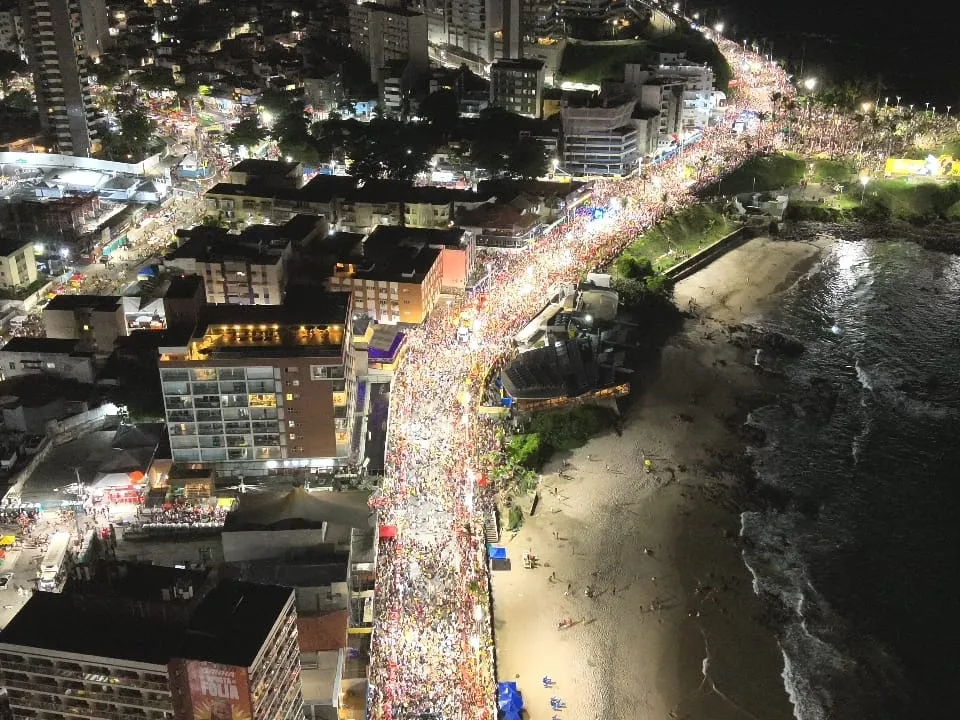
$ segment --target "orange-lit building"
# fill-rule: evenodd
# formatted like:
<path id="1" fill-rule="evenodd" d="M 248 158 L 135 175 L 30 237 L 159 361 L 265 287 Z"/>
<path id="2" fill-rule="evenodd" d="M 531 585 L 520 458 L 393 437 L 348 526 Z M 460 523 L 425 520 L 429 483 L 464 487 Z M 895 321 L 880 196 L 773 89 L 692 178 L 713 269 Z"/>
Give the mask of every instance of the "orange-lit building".
<path id="1" fill-rule="evenodd" d="M 362 437 L 354 448 L 356 381 L 349 322 L 349 296 L 338 295 L 319 306 L 207 306 L 195 331 L 180 345 L 160 348 L 160 370 L 173 462 L 255 475 L 277 472 L 282 469 L 330 469 L 350 463 L 362 450 Z"/>
<path id="2" fill-rule="evenodd" d="M 357 243 L 343 249 L 337 258 L 328 282 L 330 291 L 351 293 L 354 315 L 366 315 L 383 324 L 418 324 L 424 321 L 435 305 L 440 295 L 443 282 L 443 247 L 429 244 L 421 239 L 400 238 L 387 231 L 412 232 L 409 228 L 379 228 Z"/>

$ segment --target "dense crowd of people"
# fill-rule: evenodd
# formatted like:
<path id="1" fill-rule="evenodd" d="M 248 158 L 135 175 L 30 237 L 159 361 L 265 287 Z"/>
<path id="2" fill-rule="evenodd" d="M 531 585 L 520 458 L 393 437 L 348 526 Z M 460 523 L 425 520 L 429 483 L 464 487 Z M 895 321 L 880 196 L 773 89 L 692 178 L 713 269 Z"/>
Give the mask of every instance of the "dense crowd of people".
<path id="1" fill-rule="evenodd" d="M 724 122 L 707 130 L 692 151 L 704 157 L 697 180 L 690 180 L 684 170 L 691 157 L 682 153 L 639 177 L 595 183 L 589 204 L 608 209 L 604 219 L 576 215 L 520 254 L 491 254 L 481 258 L 491 275 L 482 295 L 439 306 L 409 338 L 409 351 L 395 381 L 388 434 L 385 483 L 371 503 L 379 510 L 379 524 L 396 529 L 381 540 L 377 571 L 377 607 L 371 659 L 369 702 L 373 719 L 391 720 L 427 716 L 455 720 L 494 720 L 497 716 L 484 520 L 494 503 L 480 458 L 495 445 L 495 427 L 473 411 L 489 369 L 509 351 L 510 339 L 558 284 L 576 282 L 582 270 L 600 267 L 659 219 L 690 202 L 694 192 L 774 142 L 756 115 L 743 133 L 734 134 L 732 123 L 746 111 L 766 112 L 773 92 L 792 93 L 783 70 L 730 42 L 720 41 L 738 82 Z M 457 329 L 463 309 L 476 312 L 469 345 L 458 342 Z"/>

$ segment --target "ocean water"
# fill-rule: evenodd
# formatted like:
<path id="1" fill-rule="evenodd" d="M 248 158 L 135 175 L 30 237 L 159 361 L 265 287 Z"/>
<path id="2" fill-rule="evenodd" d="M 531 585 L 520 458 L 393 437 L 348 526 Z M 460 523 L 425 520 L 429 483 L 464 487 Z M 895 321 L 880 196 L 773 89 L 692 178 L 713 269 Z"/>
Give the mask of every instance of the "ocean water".
<path id="1" fill-rule="evenodd" d="M 925 251 L 910 243 L 862 241 L 838 243 L 787 296 L 767 324 L 804 342 L 805 353 L 780 365 L 789 386 L 778 403 L 753 411 L 749 421 L 767 431 L 765 446 L 751 449 L 758 478 L 779 491 L 777 507 L 743 514 L 744 559 L 754 576 L 754 589 L 782 608 L 779 642 L 784 656 L 784 681 L 799 720 L 935 720 L 960 717 L 960 695 L 957 691 L 960 665 L 960 542 L 960 258 Z"/>

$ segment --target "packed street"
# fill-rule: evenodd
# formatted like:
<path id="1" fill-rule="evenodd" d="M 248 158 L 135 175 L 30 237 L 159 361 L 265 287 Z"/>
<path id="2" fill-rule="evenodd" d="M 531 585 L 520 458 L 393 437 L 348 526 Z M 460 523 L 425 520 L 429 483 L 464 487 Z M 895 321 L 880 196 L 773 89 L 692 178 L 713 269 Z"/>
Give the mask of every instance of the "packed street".
<path id="1" fill-rule="evenodd" d="M 497 717 L 490 598 L 483 519 L 494 503 L 481 458 L 495 446 L 495 427 L 473 412 L 487 376 L 509 352 L 511 337 L 542 305 L 553 286 L 576 281 L 584 270 L 602 267 L 637 236 L 666 215 L 693 201 L 695 192 L 774 143 L 762 116 L 770 111 L 772 92 L 793 93 L 782 68 L 727 41 L 718 41 L 735 73 L 736 87 L 723 123 L 705 131 L 698 143 L 635 178 L 596 182 L 589 205 L 607 210 L 603 220 L 579 216 L 558 227 L 525 253 L 484 257 L 491 274 L 483 295 L 436 308 L 427 323 L 411 333 L 407 358 L 393 388 L 384 487 L 375 499 L 381 525 L 397 529 L 381 540 L 377 570 L 377 616 L 372 648 L 370 705 L 372 718 L 387 720 L 427 717 L 449 720 L 493 720 Z M 456 330 L 460 313 L 469 306 L 476 312 L 473 337 L 467 347 L 457 341 Z M 691 181 L 685 168 L 696 161 L 701 171 Z M 733 131 L 735 121 L 747 118 L 740 133 Z"/>

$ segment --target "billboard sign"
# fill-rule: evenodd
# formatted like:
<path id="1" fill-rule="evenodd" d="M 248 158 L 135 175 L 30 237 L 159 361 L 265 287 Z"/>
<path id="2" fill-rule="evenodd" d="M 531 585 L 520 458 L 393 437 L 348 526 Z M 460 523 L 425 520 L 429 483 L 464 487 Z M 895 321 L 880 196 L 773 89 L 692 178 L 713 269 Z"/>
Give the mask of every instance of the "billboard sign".
<path id="1" fill-rule="evenodd" d="M 175 661 L 180 666 L 173 674 L 178 685 L 179 709 L 177 717 L 186 720 L 252 720 L 252 711 L 247 672 L 246 668 L 199 661 Z"/>

